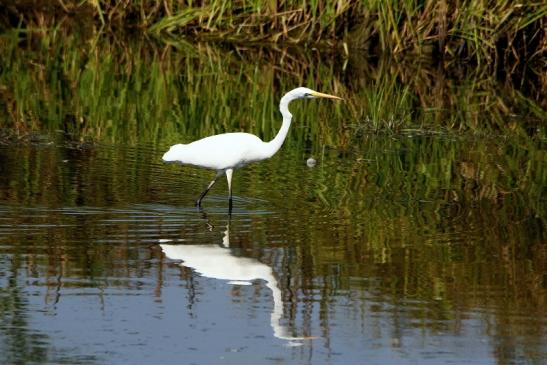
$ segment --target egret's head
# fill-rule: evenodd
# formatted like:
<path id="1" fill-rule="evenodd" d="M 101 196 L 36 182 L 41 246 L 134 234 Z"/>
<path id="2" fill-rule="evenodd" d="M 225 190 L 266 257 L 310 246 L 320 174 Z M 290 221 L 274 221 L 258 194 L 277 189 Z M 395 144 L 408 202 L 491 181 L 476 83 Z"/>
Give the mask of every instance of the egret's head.
<path id="1" fill-rule="evenodd" d="M 287 94 L 291 96 L 291 99 L 296 99 L 305 98 L 309 99 L 314 98 L 326 98 L 342 100 L 342 98 L 332 95 L 320 93 L 318 92 L 305 87 L 301 87 L 294 89 Z"/>

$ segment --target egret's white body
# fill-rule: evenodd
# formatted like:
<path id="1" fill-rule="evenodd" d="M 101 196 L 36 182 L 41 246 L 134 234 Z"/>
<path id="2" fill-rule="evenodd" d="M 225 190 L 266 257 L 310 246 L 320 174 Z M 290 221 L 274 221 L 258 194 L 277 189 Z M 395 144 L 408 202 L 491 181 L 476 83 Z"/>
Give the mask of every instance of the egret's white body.
<path id="1" fill-rule="evenodd" d="M 219 176 L 225 173 L 228 181 L 230 209 L 232 200 L 231 185 L 233 170 L 240 168 L 250 163 L 260 161 L 272 157 L 282 145 L 287 135 L 293 115 L 289 112 L 288 106 L 291 101 L 302 98 L 314 98 L 318 97 L 336 99 L 342 99 L 335 96 L 320 93 L 304 87 L 300 87 L 290 91 L 282 97 L 279 108 L 283 117 L 283 123 L 278 133 L 272 141 L 265 142 L 255 135 L 244 133 L 228 133 L 210 136 L 188 144 L 181 144 L 173 145 L 163 156 L 163 162 L 176 162 L 186 165 L 191 165 L 216 170 L 217 174 L 215 178 L 201 194 L 196 203 L 199 207 L 203 198 L 214 184 Z"/>
<path id="2" fill-rule="evenodd" d="M 220 171 L 224 171 L 228 169 L 236 169 L 244 166 L 249 163 L 262 160 L 272 156 L 267 154 L 263 146 L 264 142 L 256 136 L 248 133 L 225 133 L 204 138 L 189 144 L 178 144 L 173 146 L 163 155 L 163 160 L 167 162 L 179 162 L 183 164 L 196 166 Z"/>

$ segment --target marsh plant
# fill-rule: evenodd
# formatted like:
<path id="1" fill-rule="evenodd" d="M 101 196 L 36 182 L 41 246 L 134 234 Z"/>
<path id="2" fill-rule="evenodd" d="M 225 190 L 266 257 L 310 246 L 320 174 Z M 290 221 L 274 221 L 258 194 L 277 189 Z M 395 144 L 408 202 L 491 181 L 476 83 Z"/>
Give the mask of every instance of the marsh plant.
<path id="1" fill-rule="evenodd" d="M 486 0 L 458 1 L 450 0 L 417 0 L 389 1 L 367 0 L 313 1 L 283 0 L 270 1 L 250 0 L 157 1 L 151 0 L 128 1 L 84 0 L 70 0 L 55 2 L 34 0 L 22 2 L 0 1 L 0 7 L 3 11 L 0 22 L 6 28 L 17 26 L 35 30 L 54 29 L 59 26 L 80 27 L 117 34 L 124 32 L 147 34 L 167 42 L 175 38 L 227 40 L 239 42 L 307 43 L 344 46 L 397 54 L 426 54 L 448 59 L 465 59 L 481 64 L 510 65 L 521 68 L 524 64 L 541 63 L 547 48 L 545 32 L 547 7 L 544 2 L 506 0 L 493 2 Z"/>

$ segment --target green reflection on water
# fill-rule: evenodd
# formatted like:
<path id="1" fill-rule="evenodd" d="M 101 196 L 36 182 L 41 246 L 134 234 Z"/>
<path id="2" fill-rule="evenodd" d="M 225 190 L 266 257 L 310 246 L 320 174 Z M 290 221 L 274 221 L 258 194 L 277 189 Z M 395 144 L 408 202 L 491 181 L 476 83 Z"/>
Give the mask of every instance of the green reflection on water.
<path id="1" fill-rule="evenodd" d="M 483 320 L 495 341 L 512 337 L 511 343 L 499 343 L 500 351 L 509 348 L 526 349 L 534 359 L 541 353 L 544 324 L 545 231 L 541 204 L 534 205 L 529 192 L 518 190 L 506 191 L 504 178 L 487 173 L 490 159 L 496 161 L 493 168 L 505 167 L 501 158 L 479 159 L 474 174 L 466 163 L 487 141 L 419 136 L 383 136 L 370 139 L 360 149 L 342 155 L 333 150 L 322 155 L 316 168 L 310 169 L 304 164 L 306 154 L 291 148 L 270 161 L 241 170 L 236 178 L 232 241 L 246 255 L 273 266 L 283 291 L 293 293 L 287 313 L 297 313 L 298 303 L 320 302 L 323 336 L 330 337 L 329 315 L 332 299 L 351 294 L 353 310 L 363 316 L 388 313 L 395 325 L 400 318 L 406 318 L 397 328 L 421 328 L 429 337 L 439 332 L 457 333 L 471 312 L 485 313 Z M 96 146 L 86 148 L 54 145 L 6 146 L 1 149 L 3 175 L 0 186 L 4 207 L 3 242 L 8 254 L 31 261 L 26 264 L 37 278 L 46 277 L 49 301 L 53 303 L 59 274 L 65 288 L 135 288 L 132 278 L 154 278 L 157 268 L 147 260 L 162 258 L 147 242 L 159 238 L 187 239 L 186 243 L 213 243 L 221 239 L 218 229 L 200 239 L 206 226 L 191 205 L 209 174 L 160 164 L 160 153 L 147 148 Z M 225 223 L 227 205 L 224 186 L 220 186 L 204 206 L 213 213 L 211 224 L 222 228 Z M 365 305 L 369 299 L 380 304 L 371 308 Z M 271 255 L 274 249 L 281 249 L 283 253 Z M 443 149 L 444 154 L 426 152 Z M 457 167 L 446 169 L 448 163 Z"/>

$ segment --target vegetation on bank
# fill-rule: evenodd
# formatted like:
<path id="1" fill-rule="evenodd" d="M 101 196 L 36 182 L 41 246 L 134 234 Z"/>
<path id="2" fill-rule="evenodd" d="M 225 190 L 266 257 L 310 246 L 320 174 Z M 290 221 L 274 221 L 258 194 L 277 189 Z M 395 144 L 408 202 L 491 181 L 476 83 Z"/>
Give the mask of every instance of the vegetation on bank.
<path id="1" fill-rule="evenodd" d="M 471 60 L 480 63 L 519 65 L 541 63 L 547 51 L 545 28 L 547 24 L 547 3 L 541 1 L 435 0 L 408 0 L 400 1 L 384 0 L 341 0 L 337 1 L 317 0 L 275 0 L 271 1 L 247 0 L 158 1 L 154 0 L 66 0 L 62 1 L 34 0 L 16 1 L 0 0 L 0 26 L 7 28 L 17 27 L 43 31 L 63 26 L 85 28 L 91 33 L 101 31 L 118 34 L 123 31 L 149 34 L 165 41 L 181 37 L 252 42 L 316 43 L 336 44 L 342 46 L 345 50 L 359 48 L 380 53 L 387 52 L 395 54 L 425 54 L 442 58 Z"/>
<path id="2" fill-rule="evenodd" d="M 295 103 L 293 108 L 304 119 L 298 125 L 306 127 L 290 134 L 297 140 L 320 140 L 330 145 L 345 146 L 355 137 L 371 131 L 400 131 L 409 129 L 471 131 L 477 134 L 497 133 L 516 136 L 546 136 L 542 123 L 547 117 L 546 107 L 541 104 L 541 90 L 530 86 L 525 93 L 509 85 L 502 84 L 481 68 L 470 68 L 451 73 L 430 65 L 413 62 L 393 62 L 388 56 L 367 64 L 354 55 L 342 64 L 334 54 L 317 52 L 308 53 L 285 49 L 233 47 L 221 48 L 204 43 L 194 45 L 184 44 L 184 50 L 138 41 L 121 44 L 102 41 L 85 42 L 77 35 L 24 36 L 16 32 L 0 40 L 3 51 L 0 56 L 3 69 L 0 75 L 0 125 L 24 135 L 32 131 L 63 130 L 73 135 L 98 140 L 128 140 L 139 142 L 159 140 L 160 134 L 176 136 L 181 134 L 198 136 L 243 129 L 269 139 L 277 132 L 279 118 L 277 106 L 281 94 L 296 86 L 303 85 L 337 94 L 346 99 L 344 103 L 326 106 L 322 103 Z M 315 123 L 308 122 L 306 115 L 317 115 Z"/>
<path id="3" fill-rule="evenodd" d="M 48 1 L 32 0 L 12 2 L 0 0 L 0 65 L 0 126 L 23 135 L 30 131 L 58 129 L 93 139 L 157 139 L 160 130 L 167 134 L 166 128 L 182 128 L 185 133 L 199 128 L 198 136 L 241 128 L 268 138 L 277 130 L 277 102 L 280 95 L 294 86 L 305 85 L 336 93 L 346 98 L 346 102 L 336 109 L 326 110 L 318 125 L 311 127 L 296 138 L 321 139 L 333 145 L 344 145 L 353 136 L 372 130 L 444 129 L 545 137 L 544 122 L 547 118 L 547 74 L 543 69 L 547 44 L 544 31 L 547 4 L 500 1 L 487 8 L 486 1 L 347 1 L 329 2 L 321 0 L 307 2 L 285 1 L 193 1 Z M 330 48 L 287 48 L 262 42 L 332 44 L 341 52 L 331 52 Z M 240 95 L 245 95 L 251 107 L 231 108 Z M 307 113 L 319 113 L 319 105 L 296 106 Z M 205 122 L 198 125 L 180 124 L 198 117 Z M 222 43 L 199 42 L 195 39 L 223 39 Z M 370 60 L 371 49 L 377 56 Z"/>

